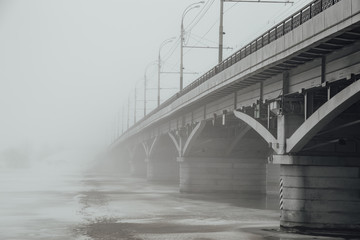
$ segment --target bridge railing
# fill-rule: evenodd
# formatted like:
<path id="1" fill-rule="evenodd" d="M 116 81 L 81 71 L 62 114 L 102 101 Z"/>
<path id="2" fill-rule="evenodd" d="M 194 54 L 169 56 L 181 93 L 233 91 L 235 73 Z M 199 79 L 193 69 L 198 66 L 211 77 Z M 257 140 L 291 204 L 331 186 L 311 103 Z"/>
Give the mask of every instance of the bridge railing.
<path id="1" fill-rule="evenodd" d="M 296 28 L 320 13 L 338 2 L 342 0 L 315 0 L 310 3 L 263 34 L 259 37 L 227 58 L 204 74 L 194 81 L 188 85 L 181 91 L 177 93 L 165 101 L 160 105 L 149 113 L 139 121 L 137 122 L 130 128 L 127 131 L 137 126 L 158 111 L 163 108 L 169 105 L 177 99 L 182 96 L 194 89 L 212 77 L 238 62 L 253 53 L 279 38 Z"/>

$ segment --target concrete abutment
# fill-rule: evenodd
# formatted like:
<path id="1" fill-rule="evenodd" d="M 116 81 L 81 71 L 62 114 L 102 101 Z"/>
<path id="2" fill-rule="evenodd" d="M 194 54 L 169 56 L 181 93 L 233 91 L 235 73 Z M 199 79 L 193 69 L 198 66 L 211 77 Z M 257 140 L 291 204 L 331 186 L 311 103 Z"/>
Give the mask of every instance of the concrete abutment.
<path id="1" fill-rule="evenodd" d="M 280 224 L 282 228 L 286 229 L 290 228 L 299 230 L 308 229 L 337 230 L 360 230 L 360 162 L 358 158 L 340 157 L 320 157 L 304 156 L 298 157 L 284 156 L 277 160 L 281 165 L 282 194 L 281 199 L 281 217 Z"/>
<path id="2" fill-rule="evenodd" d="M 236 158 L 208 158 L 185 157 L 177 159 L 180 163 L 180 192 L 203 192 L 225 192 L 238 193 L 261 194 L 266 194 L 266 193 L 278 195 L 278 180 L 275 187 L 275 179 L 279 179 L 278 170 L 275 170 L 279 167 L 275 165 L 268 167 L 265 160 L 260 158 L 246 158 L 242 159 Z"/>
<path id="3" fill-rule="evenodd" d="M 178 182 L 179 180 L 179 163 L 176 162 L 175 159 L 151 159 L 151 158 L 145 160 L 147 164 L 147 180 L 150 181 L 154 181 L 159 182 L 164 181 L 169 182 Z"/>
<path id="4" fill-rule="evenodd" d="M 140 161 L 130 161 L 130 166 L 131 176 L 135 177 L 139 177 L 144 178 L 146 177 L 146 164 L 144 162 Z"/>

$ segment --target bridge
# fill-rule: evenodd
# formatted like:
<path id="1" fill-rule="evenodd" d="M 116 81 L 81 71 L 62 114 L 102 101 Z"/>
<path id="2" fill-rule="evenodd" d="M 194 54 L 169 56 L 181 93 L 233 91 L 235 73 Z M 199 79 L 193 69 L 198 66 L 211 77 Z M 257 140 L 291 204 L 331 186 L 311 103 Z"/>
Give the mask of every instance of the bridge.
<path id="1" fill-rule="evenodd" d="M 321 229 L 360 230 L 360 104 L 360 73 L 360 0 L 316 0 L 265 33 L 220 63 L 141 119 L 119 137 L 110 147 L 111 151 L 120 157 L 129 159 L 133 175 L 147 177 L 149 181 L 179 181 L 180 192 L 228 192 L 261 194 L 279 196 L 281 215 L 280 224 L 281 228 L 303 229 L 310 228 Z"/>

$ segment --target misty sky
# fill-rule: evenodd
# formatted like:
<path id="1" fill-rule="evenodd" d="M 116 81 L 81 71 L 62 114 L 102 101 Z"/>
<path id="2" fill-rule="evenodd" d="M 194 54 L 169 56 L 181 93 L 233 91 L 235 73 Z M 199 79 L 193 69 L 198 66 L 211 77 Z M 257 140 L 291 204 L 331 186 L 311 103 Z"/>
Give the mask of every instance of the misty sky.
<path id="1" fill-rule="evenodd" d="M 119 115 L 130 94 L 131 104 L 131 121 L 133 121 L 134 86 L 137 82 L 138 94 L 137 119 L 141 118 L 143 113 L 142 96 L 142 83 L 146 66 L 157 59 L 160 44 L 168 38 L 177 37 L 174 41 L 162 48 L 163 71 L 179 71 L 179 36 L 182 11 L 190 4 L 197 1 L 185 0 L 140 0 L 134 1 L 116 0 L 0 0 L 0 107 L 1 111 L 0 126 L 0 149 L 21 144 L 34 146 L 57 145 L 75 145 L 108 143 L 110 136 L 115 130 L 115 116 Z M 310 0 L 294 0 L 296 4 L 267 4 L 225 3 L 224 29 L 226 33 L 224 37 L 225 46 L 234 48 L 223 52 L 225 57 L 231 54 L 300 7 L 305 5 Z M 201 8 L 193 10 L 187 14 L 185 20 L 187 45 L 216 46 L 218 39 L 219 0 L 208 0 Z M 199 73 L 186 75 L 185 84 L 188 84 L 217 63 L 217 50 L 194 49 L 185 51 L 184 63 L 185 71 Z M 176 74 L 164 75 L 162 77 L 162 86 L 169 89 L 162 90 L 162 101 L 176 92 L 179 85 L 179 76 Z M 150 66 L 147 73 L 149 81 L 149 109 L 154 109 L 156 102 L 156 66 Z"/>

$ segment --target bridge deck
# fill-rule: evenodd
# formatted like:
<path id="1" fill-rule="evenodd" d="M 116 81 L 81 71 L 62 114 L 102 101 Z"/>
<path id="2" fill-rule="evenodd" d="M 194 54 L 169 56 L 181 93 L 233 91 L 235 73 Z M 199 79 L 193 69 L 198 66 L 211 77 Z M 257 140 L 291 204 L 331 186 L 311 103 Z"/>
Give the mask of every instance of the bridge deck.
<path id="1" fill-rule="evenodd" d="M 257 39 L 235 53 L 179 92 L 159 106 L 125 132 L 114 144 L 122 141 L 146 128 L 158 125 L 170 118 L 184 116 L 186 112 L 208 102 L 228 95 L 241 93 L 240 97 L 250 93 L 248 88 L 298 66 L 321 57 L 347 45 L 352 44 L 360 37 L 360 3 L 356 0 L 343 1 L 337 0 L 316 0 L 298 12 L 286 19 L 280 24 L 271 29 Z M 266 92 L 265 99 L 272 99 L 279 95 L 282 86 L 275 82 Z M 314 83 L 309 86 L 298 80 L 298 84 L 290 86 L 291 91 L 297 91 L 302 88 L 313 87 Z M 339 79 L 343 73 L 335 72 L 326 76 L 328 81 Z M 234 109 L 238 103 L 232 104 L 233 100 L 231 96 L 227 101 Z M 241 89 L 246 89 L 247 93 L 242 92 Z M 206 117 L 206 113 L 198 114 Z M 245 99 L 243 104 L 247 104 Z"/>

